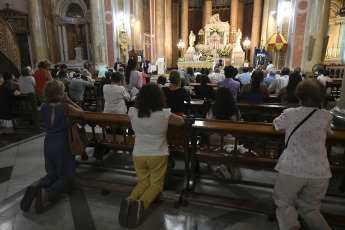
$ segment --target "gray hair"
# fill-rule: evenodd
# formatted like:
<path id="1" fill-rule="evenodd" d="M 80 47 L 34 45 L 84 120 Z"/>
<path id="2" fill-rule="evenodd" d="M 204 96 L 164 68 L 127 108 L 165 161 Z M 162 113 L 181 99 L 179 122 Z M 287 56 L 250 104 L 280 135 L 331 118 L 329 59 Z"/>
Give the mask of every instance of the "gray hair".
<path id="1" fill-rule="evenodd" d="M 218 67 L 217 66 L 214 70 L 215 73 L 220 73 L 220 68 Z"/>
<path id="2" fill-rule="evenodd" d="M 293 73 L 297 73 L 300 74 L 301 72 L 301 68 L 298 66 L 297 66 L 293 68 Z"/>
<path id="3" fill-rule="evenodd" d="M 22 76 L 29 76 L 31 71 L 32 70 L 27 67 L 25 67 L 21 69 Z"/>
<path id="4" fill-rule="evenodd" d="M 269 69 L 269 75 L 272 76 L 276 75 L 277 71 L 277 69 L 273 67 Z"/>

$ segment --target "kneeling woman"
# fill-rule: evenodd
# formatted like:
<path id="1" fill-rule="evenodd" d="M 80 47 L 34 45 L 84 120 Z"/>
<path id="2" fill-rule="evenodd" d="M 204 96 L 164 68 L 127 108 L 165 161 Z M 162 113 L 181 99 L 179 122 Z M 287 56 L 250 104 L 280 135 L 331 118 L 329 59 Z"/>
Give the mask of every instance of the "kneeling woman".
<path id="1" fill-rule="evenodd" d="M 81 108 L 71 101 L 65 93 L 64 85 L 62 82 L 53 80 L 46 83 L 43 89 L 43 95 L 46 103 L 41 105 L 42 116 L 46 129 L 46 134 L 44 142 L 44 151 L 45 167 L 47 174 L 36 186 L 29 186 L 26 191 L 24 196 L 20 203 L 21 209 L 25 212 L 29 211 L 32 202 L 36 197 L 35 208 L 36 215 L 42 212 L 42 208 L 47 201 L 53 202 L 57 200 L 60 195 L 66 190 L 74 178 L 75 174 L 75 157 L 71 152 L 68 137 L 68 128 L 66 116 L 77 117 L 82 116 L 84 112 Z"/>
<path id="2" fill-rule="evenodd" d="M 163 93 L 159 86 L 152 83 L 150 83 L 143 86 L 138 95 L 135 106 L 130 108 L 128 112 L 131 122 L 132 127 L 135 133 L 135 141 L 133 153 L 133 158 L 136 174 L 138 179 L 138 183 L 130 195 L 127 199 L 122 200 L 118 218 L 121 227 L 136 227 L 138 223 L 142 212 L 147 209 L 152 202 L 163 189 L 165 175 L 167 167 L 169 153 L 166 135 L 168 128 L 168 124 L 179 126 L 184 124 L 183 118 L 171 113 L 169 109 L 165 109 L 165 98 Z"/>

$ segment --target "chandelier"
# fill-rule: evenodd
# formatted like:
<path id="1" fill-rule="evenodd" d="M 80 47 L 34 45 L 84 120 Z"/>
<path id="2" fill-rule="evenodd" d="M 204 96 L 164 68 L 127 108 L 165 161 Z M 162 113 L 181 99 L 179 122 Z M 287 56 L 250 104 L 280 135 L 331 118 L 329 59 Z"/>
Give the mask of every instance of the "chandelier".
<path id="1" fill-rule="evenodd" d="M 339 8 L 341 9 L 337 12 L 337 16 L 338 15 L 341 17 L 345 17 L 345 0 L 343 0 L 343 4 L 342 8 Z"/>

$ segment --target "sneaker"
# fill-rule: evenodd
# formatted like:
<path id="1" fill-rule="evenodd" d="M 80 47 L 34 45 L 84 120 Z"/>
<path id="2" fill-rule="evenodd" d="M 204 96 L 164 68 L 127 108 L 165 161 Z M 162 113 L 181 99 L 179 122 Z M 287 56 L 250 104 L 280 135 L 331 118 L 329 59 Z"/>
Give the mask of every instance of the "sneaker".
<path id="1" fill-rule="evenodd" d="M 231 175 L 228 170 L 226 166 L 225 165 L 221 165 L 217 167 L 215 171 L 216 174 L 224 178 L 231 178 Z"/>
<path id="2" fill-rule="evenodd" d="M 36 187 L 30 186 L 26 189 L 26 190 L 24 195 L 20 203 L 20 208 L 21 206 L 22 211 L 27 212 L 30 210 L 30 207 L 33 201 L 36 196 Z"/>
<path id="3" fill-rule="evenodd" d="M 132 202 L 129 216 L 128 217 L 128 227 L 133 228 L 134 228 L 138 225 L 140 217 L 142 210 L 142 205 L 140 200 L 134 200 L 136 201 Z"/>
<path id="4" fill-rule="evenodd" d="M 121 227 L 127 227 L 128 225 L 128 218 L 131 204 L 130 200 L 126 198 L 121 201 L 120 207 L 120 211 L 118 216 L 118 220 Z"/>

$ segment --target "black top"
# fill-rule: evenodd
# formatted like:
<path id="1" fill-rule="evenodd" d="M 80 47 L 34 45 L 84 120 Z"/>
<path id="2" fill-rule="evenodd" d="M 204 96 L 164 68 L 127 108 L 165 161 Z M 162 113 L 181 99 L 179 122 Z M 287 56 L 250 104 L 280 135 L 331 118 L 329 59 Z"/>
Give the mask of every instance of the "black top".
<path id="1" fill-rule="evenodd" d="M 11 89 L 12 88 L 7 87 L 3 84 L 4 85 L 0 85 L 0 119 L 5 120 L 9 120 L 11 119 L 10 115 L 9 106 L 10 99 L 13 95 L 15 90 Z"/>
<path id="2" fill-rule="evenodd" d="M 215 98 L 215 94 L 213 88 L 213 86 L 209 85 L 200 85 L 196 86 L 195 85 L 194 89 L 196 96 L 197 99 L 213 99 Z"/>
<path id="3" fill-rule="evenodd" d="M 186 90 L 182 88 L 179 88 L 175 90 L 171 90 L 167 87 L 164 87 L 162 88 L 166 98 L 166 102 L 167 108 L 171 108 L 171 112 L 174 113 L 184 113 L 185 109 L 184 108 L 184 101 L 190 102 L 190 99 Z"/>
<path id="4" fill-rule="evenodd" d="M 99 90 L 98 88 L 98 94 L 99 96 L 103 96 L 103 86 L 107 84 L 111 84 L 111 79 L 109 79 L 105 78 L 101 80 L 101 86 Z"/>

